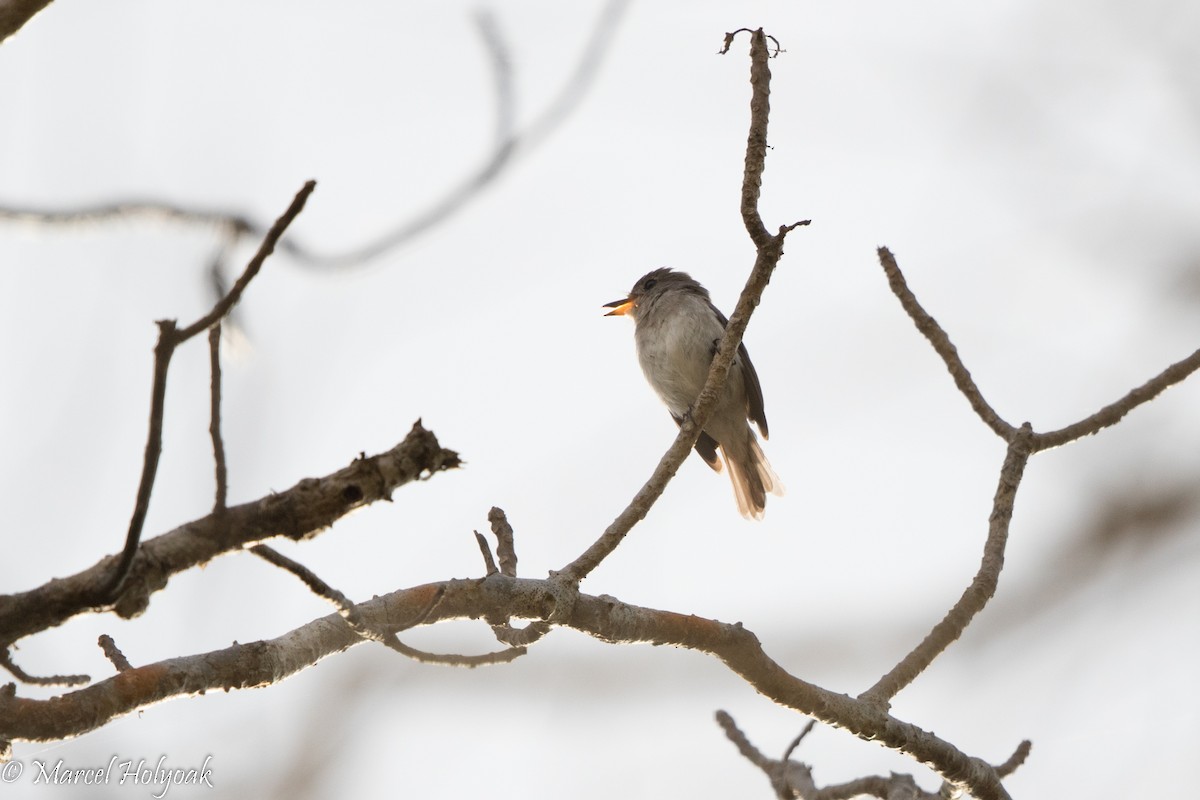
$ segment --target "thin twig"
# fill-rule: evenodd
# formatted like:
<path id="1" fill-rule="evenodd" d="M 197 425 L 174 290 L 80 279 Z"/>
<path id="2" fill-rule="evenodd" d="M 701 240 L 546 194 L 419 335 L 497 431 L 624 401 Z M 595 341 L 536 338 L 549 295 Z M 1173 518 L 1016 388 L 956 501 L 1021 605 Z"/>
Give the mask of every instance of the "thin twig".
<path id="1" fill-rule="evenodd" d="M 226 509 L 227 499 L 227 464 L 221 430 L 221 404 L 222 378 L 220 360 L 220 344 L 223 327 L 219 321 L 210 328 L 208 337 L 210 356 L 210 436 L 213 448 L 215 469 L 215 487 L 214 514 Z"/>
<path id="2" fill-rule="evenodd" d="M 15 663 L 8 648 L 3 648 L 0 652 L 0 665 L 16 678 L 21 681 L 33 685 L 58 685 L 71 686 L 87 684 L 91 681 L 90 676 L 81 674 L 69 675 L 36 676 L 28 673 Z"/>
<path id="3" fill-rule="evenodd" d="M 316 181 L 308 180 L 297 194 L 288 208 L 275 222 L 267 232 L 258 250 L 234 285 L 226 295 L 218 301 L 206 315 L 179 332 L 179 344 L 204 331 L 223 317 L 238 302 L 249 283 L 258 273 L 268 257 L 273 253 L 276 246 L 283 234 L 303 209 L 309 197 L 316 187 Z"/>
<path id="4" fill-rule="evenodd" d="M 810 720 L 807 724 L 795 738 L 786 749 L 781 759 L 784 763 L 789 760 L 796 749 L 811 731 L 815 728 L 816 720 Z"/>
<path id="5" fill-rule="evenodd" d="M 1012 755 L 1002 764 L 995 767 L 997 774 L 1002 778 L 1006 777 L 1011 774 L 1025 762 L 1031 752 L 1032 744 L 1030 740 L 1024 740 L 1018 746 Z"/>
<path id="6" fill-rule="evenodd" d="M 106 634 L 103 634 L 98 637 L 98 643 L 104 654 L 113 665 L 118 672 L 122 672 L 133 669 L 133 667 L 111 637 Z"/>
<path id="7" fill-rule="evenodd" d="M 762 225 L 756 205 L 763 170 L 768 117 L 766 97 L 769 92 L 770 73 L 765 64 L 769 54 L 761 29 L 752 36 L 751 56 L 752 109 L 742 193 L 743 217 L 757 250 L 754 266 L 732 314 L 711 365 L 705 385 L 696 401 L 689 419 L 684 421 L 674 441 L 663 455 L 651 476 L 625 508 L 588 549 L 555 575 L 568 584 L 577 584 L 601 563 L 620 543 L 636 523 L 645 517 L 689 454 L 720 398 L 733 359 L 749 321 L 783 253 L 782 247 L 787 233 L 806 221 L 780 227 L 777 235 L 759 234 L 757 227 Z"/>
<path id="8" fill-rule="evenodd" d="M 751 120 L 746 147 L 740 209 L 744 225 L 755 246 L 761 250 L 769 244 L 772 238 L 766 228 L 758 208 L 768 146 L 767 139 L 770 105 L 770 79 L 769 56 L 763 32 L 761 28 L 751 33 L 751 75 L 752 95 L 750 104 Z"/>
<path id="9" fill-rule="evenodd" d="M 549 103 L 524 129 L 515 129 L 516 105 L 511 55 L 494 18 L 486 12 L 476 13 L 474 23 L 490 65 L 495 87 L 496 106 L 495 135 L 491 148 L 468 175 L 411 217 L 401 221 L 368 243 L 340 252 L 324 253 L 289 238 L 280 247 L 299 263 L 311 267 L 343 269 L 365 265 L 453 218 L 527 153 L 556 130 L 577 109 L 589 91 L 609 51 L 629 0 L 609 0 L 599 11 L 580 56 Z M 45 224 L 78 224 L 139 216 L 234 229 L 240 235 L 262 235 L 267 227 L 242 214 L 181 206 L 161 200 L 137 200 L 64 210 L 32 209 L 0 205 L 0 219 L 37 222 Z"/>
<path id="10" fill-rule="evenodd" d="M 538 620 L 530 623 L 524 627 L 520 628 L 514 626 L 509 623 L 497 624 L 492 624 L 491 628 L 497 640 L 512 647 L 527 647 L 537 642 L 552 630 L 553 626 L 548 622 Z"/>
<path id="11" fill-rule="evenodd" d="M 1186 358 L 1169 366 L 1155 377 L 1128 392 L 1125 396 L 1101 409 L 1087 418 L 1058 430 L 1034 435 L 1032 448 L 1035 452 L 1055 447 L 1095 433 L 1118 422 L 1133 409 L 1153 399 L 1167 388 L 1182 381 L 1200 369 L 1200 348 Z"/>
<path id="12" fill-rule="evenodd" d="M 879 247 L 877 253 L 891 288 L 918 329 L 930 342 L 947 367 L 956 385 L 966 398 L 975 412 L 995 433 L 1006 441 L 1011 441 L 1016 432 L 1016 428 L 1001 418 L 983 397 L 948 336 L 932 316 L 925 311 L 909 288 L 891 252 L 886 247 Z"/>
<path id="13" fill-rule="evenodd" d="M 485 563 L 485 575 L 490 575 L 497 574 L 498 572 L 489 544 L 486 538 L 477 531 L 473 532 Z"/>
<path id="14" fill-rule="evenodd" d="M 302 564 L 265 545 L 258 545 L 248 548 L 248 551 L 271 564 L 284 570 L 301 580 L 310 591 L 337 606 L 339 610 L 344 613 L 352 609 L 354 605 L 343 593 L 328 584 L 317 575 Z"/>
<path id="15" fill-rule="evenodd" d="M 251 553 L 289 572 L 298 578 L 314 593 L 337 606 L 342 617 L 362 638 L 378 642 L 412 659 L 431 664 L 471 667 L 508 662 L 526 653 L 523 647 L 511 647 L 502 651 L 477 655 L 439 654 L 419 650 L 403 643 L 394 632 L 378 630 L 367 623 L 359 612 L 356 605 L 342 593 L 327 583 L 305 566 L 264 545 L 248 548 Z M 422 624 L 442 597 L 440 592 L 408 622 L 398 628 L 403 630 Z"/>
<path id="16" fill-rule="evenodd" d="M 891 698 L 924 671 L 934 659 L 959 637 L 975 615 L 979 613 L 995 593 L 1002 567 L 1017 490 L 1030 454 L 1031 429 L 1027 422 L 1010 443 L 1002 466 L 989 520 L 989 529 L 979 570 L 956 604 L 919 644 L 873 686 L 860 695 L 859 699 L 886 707 Z"/>
<path id="17" fill-rule="evenodd" d="M 725 710 L 718 710 L 715 715 L 716 721 L 724 731 L 727 737 L 737 748 L 740 754 L 760 769 L 767 771 L 773 762 L 753 745 L 737 725 L 731 716 Z"/>
<path id="18" fill-rule="evenodd" d="M 517 658 L 526 654 L 526 648 L 519 646 L 509 647 L 503 650 L 475 655 L 444 653 L 434 653 L 417 649 L 406 644 L 393 634 L 387 634 L 379 641 L 391 649 L 411 659 L 428 664 L 472 668 L 511 662 Z"/>
<path id="19" fill-rule="evenodd" d="M 159 320 L 159 339 L 155 349 L 155 361 L 149 429 L 141 478 L 123 552 L 113 572 L 99 590 L 101 602 L 112 602 L 118 595 L 132 567 L 137 551 L 155 480 L 162 447 L 162 432 L 167 374 L 171 358 L 177 347 L 220 320 L 238 301 L 248 284 L 257 274 L 287 228 L 302 210 L 316 183 L 310 180 L 299 191 L 288 208 L 267 233 L 257 252 L 230 291 L 205 315 L 184 329 L 178 329 L 175 320 Z"/>

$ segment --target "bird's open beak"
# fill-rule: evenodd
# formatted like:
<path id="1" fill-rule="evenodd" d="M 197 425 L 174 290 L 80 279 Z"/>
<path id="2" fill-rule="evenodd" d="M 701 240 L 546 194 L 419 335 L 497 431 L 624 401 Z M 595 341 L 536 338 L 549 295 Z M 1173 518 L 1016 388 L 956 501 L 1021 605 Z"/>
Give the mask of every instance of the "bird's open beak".
<path id="1" fill-rule="evenodd" d="M 602 307 L 613 309 L 604 315 L 606 316 L 623 315 L 627 315 L 631 310 L 635 304 L 632 298 L 628 298 L 620 300 L 614 301 L 606 304 Z"/>

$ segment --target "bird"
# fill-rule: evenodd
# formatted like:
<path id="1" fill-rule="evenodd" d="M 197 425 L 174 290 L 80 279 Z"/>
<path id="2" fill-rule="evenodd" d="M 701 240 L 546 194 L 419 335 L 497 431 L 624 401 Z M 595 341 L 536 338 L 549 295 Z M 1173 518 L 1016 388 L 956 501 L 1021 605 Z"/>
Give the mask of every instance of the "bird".
<path id="1" fill-rule="evenodd" d="M 635 324 L 635 342 L 640 365 L 646 378 L 679 426 L 688 419 L 705 383 L 728 320 L 713 304 L 708 291 L 687 273 L 661 267 L 645 274 L 636 282 L 626 298 L 605 304 L 606 316 L 630 316 Z M 747 519 L 763 519 L 767 493 L 783 495 L 783 485 L 769 463 L 749 423 L 754 422 L 765 441 L 769 436 L 760 381 L 744 344 L 739 344 L 720 398 L 693 448 L 714 471 L 719 472 L 727 465 L 739 513 Z"/>

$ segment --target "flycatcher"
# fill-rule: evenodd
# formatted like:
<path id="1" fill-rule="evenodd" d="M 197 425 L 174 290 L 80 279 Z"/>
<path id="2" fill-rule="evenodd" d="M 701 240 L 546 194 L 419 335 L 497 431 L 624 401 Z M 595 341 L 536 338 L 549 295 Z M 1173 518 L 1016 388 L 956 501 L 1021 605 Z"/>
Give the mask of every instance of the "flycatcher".
<path id="1" fill-rule="evenodd" d="M 708 291 L 686 273 L 663 268 L 649 272 L 637 281 L 627 298 L 606 304 L 607 316 L 628 315 L 635 321 L 635 340 L 641 368 L 652 388 L 657 392 L 677 424 L 682 425 L 700 395 L 728 320 L 712 303 Z M 718 403 L 695 444 L 695 449 L 710 467 L 719 473 L 722 469 L 718 448 L 728 468 L 738 508 L 744 518 L 762 519 L 767 493 L 783 495 L 783 486 L 767 460 L 747 420 L 756 424 L 764 439 L 769 438 L 760 382 L 744 344 L 739 345 Z"/>

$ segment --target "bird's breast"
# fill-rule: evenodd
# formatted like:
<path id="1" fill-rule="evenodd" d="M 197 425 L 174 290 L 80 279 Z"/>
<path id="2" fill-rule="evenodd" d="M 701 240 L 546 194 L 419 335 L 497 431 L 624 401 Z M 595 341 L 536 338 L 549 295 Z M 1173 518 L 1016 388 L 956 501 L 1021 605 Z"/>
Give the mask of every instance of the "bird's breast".
<path id="1" fill-rule="evenodd" d="M 715 342 L 724 334 L 723 326 L 703 301 L 687 298 L 677 303 L 671 314 L 650 314 L 639 321 L 635 336 L 640 364 L 648 381 L 676 417 L 687 413 L 703 388 L 710 367 Z"/>

